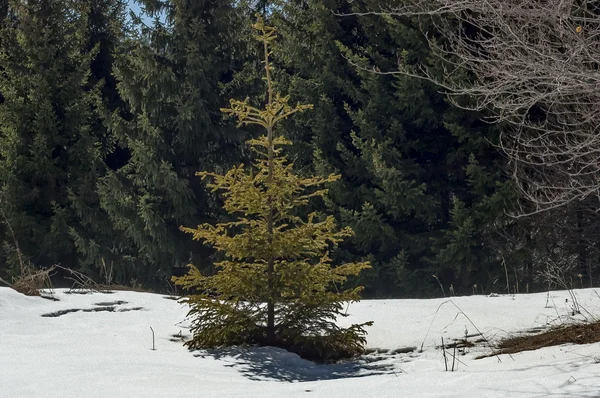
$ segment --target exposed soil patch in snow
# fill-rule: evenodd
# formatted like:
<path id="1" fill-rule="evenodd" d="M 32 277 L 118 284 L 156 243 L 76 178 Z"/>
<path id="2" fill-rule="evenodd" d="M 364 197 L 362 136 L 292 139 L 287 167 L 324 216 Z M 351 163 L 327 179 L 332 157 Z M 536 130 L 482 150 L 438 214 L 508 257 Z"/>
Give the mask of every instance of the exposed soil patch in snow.
<path id="1" fill-rule="evenodd" d="M 52 301 L 61 301 L 56 296 L 50 293 L 41 292 L 40 295 L 41 298 Z"/>
<path id="2" fill-rule="evenodd" d="M 590 344 L 600 342 L 600 322 L 595 322 L 584 324 L 575 324 L 556 327 L 542 333 L 538 334 L 514 337 L 502 341 L 499 345 L 499 353 L 504 354 L 511 354 L 524 351 L 536 350 L 541 348 L 567 344 Z"/>
<path id="3" fill-rule="evenodd" d="M 119 300 L 120 301 L 106 302 L 102 302 L 96 303 L 93 305 L 100 306 L 112 306 L 128 304 L 128 302 Z"/>
<path id="4" fill-rule="evenodd" d="M 101 294 L 113 294 L 114 292 L 107 290 L 102 290 L 82 289 L 70 289 L 63 292 L 65 294 L 67 294 L 72 295 L 70 294 L 79 295 L 89 295 L 98 293 Z"/>
<path id="5" fill-rule="evenodd" d="M 122 308 L 118 308 L 114 306 L 99 306 L 99 307 L 87 309 L 69 309 L 61 310 L 49 313 L 42 314 L 41 317 L 57 317 L 62 316 L 67 314 L 81 311 L 84 312 L 120 312 L 137 311 L 144 310 L 144 307 Z"/>

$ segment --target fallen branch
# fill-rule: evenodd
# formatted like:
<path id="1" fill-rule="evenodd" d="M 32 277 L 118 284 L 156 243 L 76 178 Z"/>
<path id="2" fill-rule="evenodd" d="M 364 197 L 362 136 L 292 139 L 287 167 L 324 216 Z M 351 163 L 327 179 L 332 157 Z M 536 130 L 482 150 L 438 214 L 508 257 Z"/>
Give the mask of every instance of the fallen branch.
<path id="1" fill-rule="evenodd" d="M 14 286 L 10 283 L 1 278 L 0 277 L 0 282 L 1 282 L 7 286 L 14 289 Z"/>

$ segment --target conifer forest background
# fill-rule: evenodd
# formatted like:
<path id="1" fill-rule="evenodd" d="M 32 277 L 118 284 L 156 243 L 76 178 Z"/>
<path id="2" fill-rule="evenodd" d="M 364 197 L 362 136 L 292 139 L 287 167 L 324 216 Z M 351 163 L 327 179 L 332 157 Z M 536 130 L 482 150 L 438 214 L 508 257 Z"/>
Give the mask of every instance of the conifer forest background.
<path id="1" fill-rule="evenodd" d="M 0 278 L 10 280 L 20 272 L 23 261 L 39 270 L 60 264 L 53 276 L 55 286 L 69 283 L 65 269 L 77 270 L 91 279 L 164 292 L 175 288 L 170 277 L 185 274 L 189 262 L 208 274 L 221 259 L 213 249 L 189 238 L 180 228 L 228 220 L 220 197 L 195 175 L 199 171 L 222 173 L 236 165 L 248 163 L 252 155 L 245 142 L 261 133 L 251 126 L 237 128 L 235 120 L 224 117 L 220 109 L 228 106 L 230 98 L 247 98 L 258 103 L 264 100 L 260 47 L 249 27 L 259 13 L 279 32 L 273 53 L 273 79 L 277 90 L 289 94 L 292 103 L 311 103 L 315 109 L 285 121 L 277 132 L 293 143 L 286 151 L 299 176 L 339 174 L 325 199 L 313 201 L 307 211 L 334 215 L 339 225 L 350 226 L 355 233 L 330 254 L 335 264 L 370 261 L 371 267 L 347 283 L 364 286 L 364 298 L 436 297 L 453 294 L 544 291 L 558 281 L 573 287 L 597 286 L 599 262 L 597 199 L 592 196 L 541 212 L 530 211 L 512 179 L 509 161 L 498 145 L 503 126 L 482 121 L 483 114 L 454 106 L 436 84 L 397 72 L 399 65 L 427 65 L 429 73 L 445 73 L 423 32 L 435 38 L 437 26 L 417 17 L 367 14 L 401 1 L 395 0 L 138 0 L 140 13 L 133 13 L 125 0 L 0 0 Z"/>

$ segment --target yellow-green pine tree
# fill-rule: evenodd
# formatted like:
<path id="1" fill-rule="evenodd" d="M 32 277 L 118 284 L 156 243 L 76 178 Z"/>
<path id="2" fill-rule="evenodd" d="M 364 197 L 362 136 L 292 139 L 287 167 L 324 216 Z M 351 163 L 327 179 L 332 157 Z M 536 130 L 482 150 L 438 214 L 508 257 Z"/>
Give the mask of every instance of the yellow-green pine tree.
<path id="1" fill-rule="evenodd" d="M 274 136 L 274 129 L 279 122 L 295 113 L 310 109 L 312 105 L 289 105 L 289 97 L 274 92 L 271 77 L 270 44 L 276 38 L 275 29 L 267 26 L 260 18 L 253 26 L 259 33 L 258 39 L 263 43 L 267 102 L 263 108 L 252 106 L 249 101 L 231 100 L 231 107 L 222 111 L 238 118 L 240 125 L 254 124 L 263 127 L 267 134 L 248 142 L 256 156 L 252 167 L 238 165 L 223 175 L 205 172 L 197 173 L 203 178 L 211 178 L 208 187 L 223 194 L 225 211 L 237 217 L 235 221 L 215 225 L 203 224 L 194 229 L 181 227 L 183 231 L 224 253 L 226 259 L 216 264 L 218 271 L 214 276 L 204 276 L 191 264 L 188 275 L 173 280 L 180 286 L 198 293 L 184 299 L 191 307 L 193 339 L 187 343 L 190 348 L 204 348 L 237 344 L 265 344 L 283 347 L 313 359 L 329 360 L 360 353 L 363 348 L 366 323 L 341 329 L 335 322 L 337 316 L 343 316 L 343 303 L 359 300 L 360 288 L 342 290 L 346 278 L 370 267 L 368 263 L 349 263 L 334 267 L 327 252 L 353 233 L 349 228 L 338 230 L 332 215 L 320 220 L 314 212 L 304 219 L 298 215 L 298 208 L 307 205 L 312 198 L 325 196 L 327 192 L 323 185 L 337 180 L 340 176 L 301 178 L 294 173 L 293 166 L 282 153 L 282 146 L 292 144 L 280 136 Z"/>

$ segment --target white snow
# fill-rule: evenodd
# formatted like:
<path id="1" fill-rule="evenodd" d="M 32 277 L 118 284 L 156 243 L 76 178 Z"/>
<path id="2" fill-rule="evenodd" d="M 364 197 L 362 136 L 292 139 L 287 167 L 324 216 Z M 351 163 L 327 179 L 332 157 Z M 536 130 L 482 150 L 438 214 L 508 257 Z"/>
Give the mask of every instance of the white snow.
<path id="1" fill-rule="evenodd" d="M 486 339 L 497 339 L 533 328 L 559 324 L 569 317 L 573 300 L 567 291 L 554 291 L 548 294 L 454 297 L 450 299 L 412 300 L 368 300 L 349 306 L 349 316 L 339 321 L 346 324 L 372 320 L 376 323 L 369 330 L 368 347 L 391 350 L 411 346 L 424 348 L 407 354 L 370 354 L 360 360 L 334 365 L 315 365 L 283 350 L 268 347 L 247 349 L 235 348 L 212 351 L 188 351 L 173 335 L 190 336 L 185 319 L 187 309 L 177 302 L 155 294 L 128 292 L 81 294 L 69 294 L 67 290 L 56 290 L 52 293 L 59 301 L 21 295 L 7 288 L 0 288 L 0 397 L 304 397 L 348 398 L 353 397 L 600 397 L 600 345 L 567 345 L 477 360 L 476 356 L 489 352 L 484 343 L 459 356 L 458 371 L 446 372 L 440 344 L 442 336 L 446 342 L 482 331 Z M 600 315 L 600 298 L 594 289 L 574 290 L 588 320 Z M 152 350 L 152 334 L 150 327 L 154 328 L 156 350 Z M 55 317 L 41 316 L 61 311 L 65 314 Z M 113 311 L 92 311 L 99 307 Z"/>

